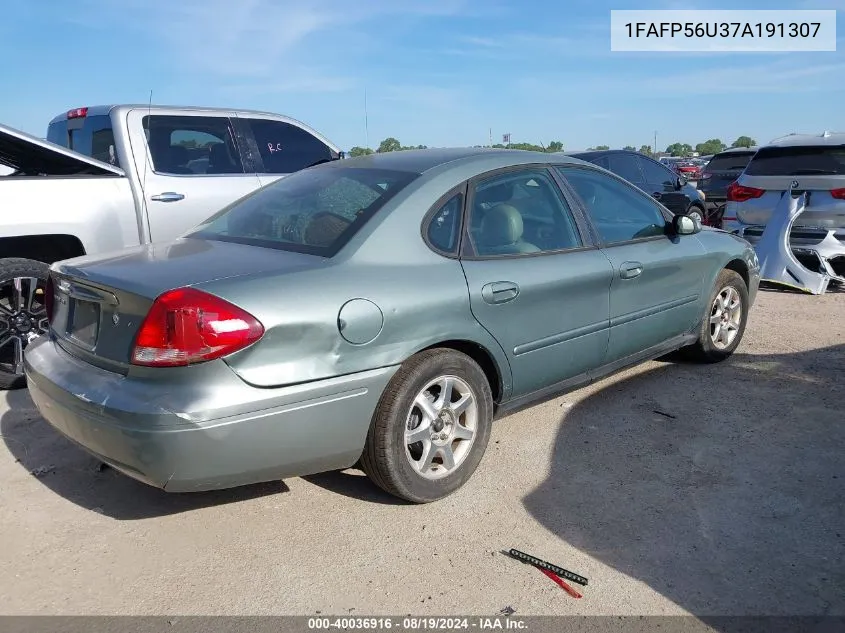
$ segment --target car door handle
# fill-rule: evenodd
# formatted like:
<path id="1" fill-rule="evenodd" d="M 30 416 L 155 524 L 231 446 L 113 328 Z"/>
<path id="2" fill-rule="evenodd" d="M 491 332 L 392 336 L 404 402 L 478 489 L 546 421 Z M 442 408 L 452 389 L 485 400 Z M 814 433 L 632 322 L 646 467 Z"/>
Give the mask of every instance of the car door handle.
<path id="1" fill-rule="evenodd" d="M 487 284 L 482 288 L 482 297 L 485 302 L 489 304 L 498 304 L 507 302 L 516 298 L 519 293 L 519 286 L 513 282 L 495 282 Z"/>
<path id="2" fill-rule="evenodd" d="M 623 279 L 632 279 L 638 277 L 643 271 L 643 265 L 638 262 L 624 262 L 620 267 L 620 277 Z"/>
<path id="3" fill-rule="evenodd" d="M 182 194 L 173 192 L 165 192 L 160 194 L 154 195 L 150 199 L 154 201 L 165 202 L 173 202 L 182 200 L 186 197 Z"/>

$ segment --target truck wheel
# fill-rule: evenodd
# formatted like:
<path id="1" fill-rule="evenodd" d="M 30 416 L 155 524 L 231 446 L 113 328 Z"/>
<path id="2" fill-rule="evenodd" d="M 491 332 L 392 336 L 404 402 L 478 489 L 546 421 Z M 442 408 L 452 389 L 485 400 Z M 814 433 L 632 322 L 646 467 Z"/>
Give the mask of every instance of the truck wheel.
<path id="1" fill-rule="evenodd" d="M 48 331 L 48 326 L 44 293 L 49 270 L 49 265 L 38 261 L 20 258 L 0 259 L 0 389 L 5 390 L 21 387 L 25 382 L 23 371 L 23 355 L 25 347 L 34 339 Z"/>
<path id="2" fill-rule="evenodd" d="M 361 460 L 364 471 L 374 483 L 390 494 L 415 503 L 425 503 L 441 499 L 459 489 L 474 473 L 485 452 L 491 432 L 493 406 L 490 386 L 482 369 L 468 356 L 450 349 L 435 349 L 422 352 L 407 360 L 387 386 L 375 411 Z"/>

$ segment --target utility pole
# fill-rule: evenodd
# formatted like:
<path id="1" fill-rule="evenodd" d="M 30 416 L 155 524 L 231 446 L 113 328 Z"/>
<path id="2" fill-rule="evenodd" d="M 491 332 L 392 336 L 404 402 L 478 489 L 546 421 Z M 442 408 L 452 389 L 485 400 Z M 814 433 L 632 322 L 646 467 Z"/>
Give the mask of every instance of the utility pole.
<path id="1" fill-rule="evenodd" d="M 364 105 L 365 127 L 365 145 L 367 149 L 370 149 L 369 141 L 368 124 L 367 96 L 367 91 L 364 87 Z"/>
<path id="2" fill-rule="evenodd" d="M 657 149 L 657 131 L 655 131 L 654 134 L 654 144 L 652 150 L 652 156 L 656 156 L 658 150 Z"/>
<path id="3" fill-rule="evenodd" d="M 489 142 L 491 149 L 493 145 L 493 143 L 492 128 L 493 127 L 489 128 Z"/>

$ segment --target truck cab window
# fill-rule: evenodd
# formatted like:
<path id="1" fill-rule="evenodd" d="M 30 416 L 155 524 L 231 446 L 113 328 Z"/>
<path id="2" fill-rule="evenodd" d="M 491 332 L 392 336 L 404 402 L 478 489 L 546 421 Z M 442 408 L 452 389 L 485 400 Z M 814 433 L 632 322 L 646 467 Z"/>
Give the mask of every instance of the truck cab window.
<path id="1" fill-rule="evenodd" d="M 233 136 L 230 120 L 226 117 L 151 115 L 143 118 L 143 124 L 148 141 L 153 165 L 156 172 L 170 175 L 243 174 L 244 170 L 239 150 Z"/>

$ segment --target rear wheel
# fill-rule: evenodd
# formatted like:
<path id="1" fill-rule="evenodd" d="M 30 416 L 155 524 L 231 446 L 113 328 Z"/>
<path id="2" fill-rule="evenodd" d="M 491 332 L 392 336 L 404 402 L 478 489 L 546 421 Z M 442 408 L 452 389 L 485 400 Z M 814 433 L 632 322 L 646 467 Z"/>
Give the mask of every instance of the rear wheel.
<path id="1" fill-rule="evenodd" d="M 726 269 L 720 272 L 708 304 L 708 308 L 700 328 L 698 342 L 683 350 L 687 356 L 697 361 L 709 363 L 718 362 L 727 358 L 734 352 L 741 342 L 747 322 L 749 301 L 747 287 L 742 277 L 734 271 Z"/>
<path id="2" fill-rule="evenodd" d="M 445 497 L 459 489 L 473 474 L 482 458 L 489 440 L 493 411 L 491 390 L 484 372 L 471 358 L 454 350 L 438 349 L 423 352 L 409 359 L 386 387 L 372 420 L 361 462 L 364 472 L 382 489 L 398 497 L 417 503 L 427 503 Z"/>
<path id="3" fill-rule="evenodd" d="M 47 319 L 45 300 L 45 290 L 49 269 L 49 265 L 37 261 L 19 258 L 0 259 L 0 389 L 10 389 L 23 386 L 25 382 L 23 371 L 24 350 L 31 341 L 48 331 L 49 325 Z"/>

